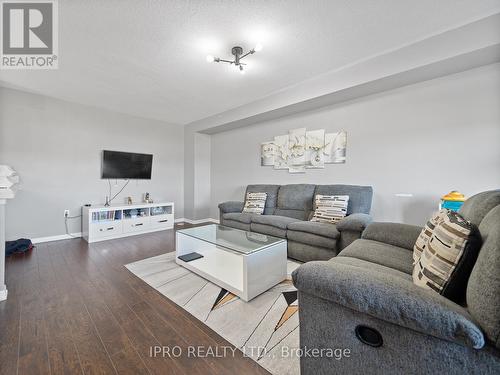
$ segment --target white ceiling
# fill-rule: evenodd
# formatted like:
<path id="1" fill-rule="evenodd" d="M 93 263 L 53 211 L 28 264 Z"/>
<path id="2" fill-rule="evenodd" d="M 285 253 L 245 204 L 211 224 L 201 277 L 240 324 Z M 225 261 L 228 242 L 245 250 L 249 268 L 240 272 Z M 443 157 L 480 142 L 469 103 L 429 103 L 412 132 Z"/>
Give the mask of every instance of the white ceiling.
<path id="1" fill-rule="evenodd" d="M 297 83 L 374 55 L 380 54 L 487 16 L 500 11 L 500 0 L 287 0 L 219 1 L 197 0 L 142 1 L 134 0 L 59 0 L 59 69 L 55 71 L 0 71 L 0 85 L 34 92 L 62 99 L 171 123 L 184 124 L 254 101 Z M 249 69 L 246 75 L 240 75 L 228 66 L 204 61 L 207 54 L 230 58 L 230 49 L 234 44 L 249 49 L 258 42 L 262 43 L 265 49 L 247 59 Z"/>

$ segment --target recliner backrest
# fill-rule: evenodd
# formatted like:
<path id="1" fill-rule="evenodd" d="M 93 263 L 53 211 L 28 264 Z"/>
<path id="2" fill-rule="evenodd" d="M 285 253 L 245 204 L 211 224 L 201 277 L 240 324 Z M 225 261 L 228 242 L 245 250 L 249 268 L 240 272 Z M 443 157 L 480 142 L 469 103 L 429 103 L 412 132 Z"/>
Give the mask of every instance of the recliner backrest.
<path id="1" fill-rule="evenodd" d="M 348 215 L 354 213 L 361 213 L 370 214 L 373 192 L 372 186 L 344 185 L 339 184 L 331 185 L 297 184 L 280 185 L 266 184 L 254 184 L 246 186 L 245 199 L 248 192 L 267 192 L 267 198 L 264 213 L 266 215 L 275 215 L 291 217 L 301 220 L 309 220 L 310 216 L 314 209 L 314 198 L 316 194 L 329 195 L 348 195 L 350 196 L 347 212 Z"/>
<path id="2" fill-rule="evenodd" d="M 347 211 L 347 215 L 355 213 L 360 213 L 369 214 L 371 209 L 373 190 L 372 186 L 346 185 L 342 185 L 337 184 L 333 185 L 317 185 L 315 191 L 315 195 L 319 194 L 324 195 L 348 195 L 349 199 Z"/>
<path id="3" fill-rule="evenodd" d="M 285 216 L 302 220 L 308 220 L 310 214 L 312 209 L 314 192 L 317 185 L 309 184 L 292 184 L 281 186 L 278 192 L 277 206 L 274 215 Z"/>
<path id="4" fill-rule="evenodd" d="M 467 306 L 470 313 L 479 324 L 490 342 L 498 348 L 500 348 L 500 204 L 498 204 L 484 215 L 480 223 L 479 228 L 483 241 L 478 257 L 470 276 L 467 287 L 466 296 Z M 476 220 L 480 215 L 467 211 Z M 484 208 L 484 205 L 480 205 L 479 208 Z"/>
<path id="5" fill-rule="evenodd" d="M 465 201 L 459 212 L 462 216 L 477 226 L 479 226 L 484 217 L 488 214 L 490 210 L 500 204 L 500 190 L 492 190 L 479 193 L 471 197 Z"/>
<path id="6" fill-rule="evenodd" d="M 244 201 L 248 192 L 263 192 L 267 193 L 267 197 L 264 212 L 265 215 L 273 215 L 276 208 L 278 191 L 281 185 L 263 184 L 254 184 L 252 185 L 248 185 L 245 194 Z"/>

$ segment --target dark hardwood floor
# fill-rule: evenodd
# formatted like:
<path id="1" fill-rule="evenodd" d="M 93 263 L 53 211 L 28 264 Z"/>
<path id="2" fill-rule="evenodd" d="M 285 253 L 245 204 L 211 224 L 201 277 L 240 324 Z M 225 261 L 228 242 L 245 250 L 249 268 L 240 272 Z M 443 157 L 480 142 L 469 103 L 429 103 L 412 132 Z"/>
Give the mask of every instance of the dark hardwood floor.
<path id="1" fill-rule="evenodd" d="M 124 266 L 128 263 L 175 250 L 174 230 L 90 244 L 80 238 L 40 244 L 29 254 L 8 257 L 6 263 L 6 282 L 9 292 L 7 301 L 0 302 L 0 374 L 229 374 L 269 374 L 263 368 L 237 350 L 235 357 L 188 358 L 187 346 L 196 346 L 215 349 L 231 345 L 205 325 L 129 272 Z M 176 358 L 150 356 L 150 348 L 156 345 L 182 347 L 183 356 Z"/>

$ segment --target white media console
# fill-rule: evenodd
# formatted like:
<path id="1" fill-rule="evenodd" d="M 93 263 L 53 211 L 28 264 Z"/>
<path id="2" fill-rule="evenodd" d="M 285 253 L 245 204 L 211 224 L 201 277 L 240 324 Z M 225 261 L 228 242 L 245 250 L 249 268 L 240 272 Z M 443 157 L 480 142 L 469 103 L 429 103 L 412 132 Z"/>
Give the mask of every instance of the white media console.
<path id="1" fill-rule="evenodd" d="M 170 229 L 174 228 L 174 203 L 170 202 L 148 203 L 127 205 L 95 206 L 84 206 L 82 209 L 82 237 L 89 243 L 140 234 Z"/>

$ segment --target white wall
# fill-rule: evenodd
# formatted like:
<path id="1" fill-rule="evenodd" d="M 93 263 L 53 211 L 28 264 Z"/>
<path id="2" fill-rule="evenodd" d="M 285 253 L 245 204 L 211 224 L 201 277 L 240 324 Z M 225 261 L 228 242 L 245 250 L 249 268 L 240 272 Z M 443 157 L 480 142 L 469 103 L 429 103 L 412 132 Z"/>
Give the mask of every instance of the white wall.
<path id="1" fill-rule="evenodd" d="M 79 215 L 81 206 L 86 203 L 102 204 L 108 192 L 108 181 L 100 179 L 101 167 L 101 153 L 104 149 L 154 154 L 152 177 L 150 181 L 131 181 L 122 193 L 115 199 L 114 203 L 123 203 L 126 196 L 132 196 L 135 201 L 140 201 L 144 192 L 149 192 L 156 201 L 164 200 L 176 202 L 176 217 L 183 217 L 184 171 L 184 129 L 180 126 L 121 114 L 13 90 L 0 88 L 0 164 L 10 165 L 18 171 L 22 180 L 21 189 L 16 198 L 7 204 L 6 239 L 25 237 L 33 238 L 65 234 L 63 215 L 64 209 L 70 209 L 70 215 Z M 80 220 L 70 220 L 70 232 L 80 232 Z M 118 187 L 113 186 L 113 192 L 118 192 Z M 118 184 L 120 188 L 124 181 L 119 180 Z"/>
<path id="2" fill-rule="evenodd" d="M 209 218 L 210 214 L 211 197 L 210 192 L 210 158 L 211 136 L 199 133 L 195 131 L 186 125 L 184 135 L 184 217 L 193 220 L 204 219 Z"/>
<path id="3" fill-rule="evenodd" d="M 211 217 L 218 217 L 217 203 L 228 200 L 242 200 L 245 186 L 251 183 L 272 183 L 281 184 L 298 183 L 331 184 L 338 183 L 372 185 L 374 189 L 372 213 L 376 220 L 393 221 L 422 224 L 438 204 L 440 196 L 455 188 L 469 196 L 480 191 L 500 187 L 500 63 L 409 86 L 338 105 L 212 135 L 211 156 Z M 348 133 L 347 163 L 343 165 L 328 165 L 322 170 L 309 170 L 304 174 L 293 175 L 285 171 L 260 166 L 260 143 L 300 126 L 311 130 L 323 128 L 331 132 L 345 129 Z M 396 193 L 412 193 L 412 198 L 397 198 Z"/>
<path id="4" fill-rule="evenodd" d="M 157 200 L 173 200 L 176 204 L 176 218 L 184 217 L 184 197 L 186 193 L 186 217 L 197 219 L 218 216 L 217 204 L 221 201 L 242 199 L 245 186 L 250 183 L 344 183 L 373 185 L 375 193 L 372 213 L 376 219 L 422 224 L 436 206 L 440 196 L 453 188 L 470 195 L 482 190 L 500 187 L 500 63 L 329 107 L 208 136 L 195 134 L 187 157 L 184 148 L 185 131 L 182 127 L 93 108 L 8 89 L 0 89 L 0 164 L 8 164 L 19 170 L 23 183 L 17 198 L 7 204 L 7 238 L 52 236 L 64 234 L 63 210 L 68 207 L 75 216 L 83 203 L 102 203 L 108 192 L 107 181 L 100 179 L 101 149 L 154 153 L 153 180 L 132 182 L 115 202 L 123 202 L 124 197 L 130 195 L 137 201 L 146 190 Z M 343 165 L 327 165 L 324 170 L 308 170 L 306 174 L 294 175 L 260 166 L 260 143 L 295 128 L 304 126 L 310 129 L 324 128 L 328 131 L 348 130 L 347 164 Z M 190 187 L 185 183 L 184 163 L 191 158 L 204 168 L 187 168 L 185 173 L 193 172 Z M 79 220 L 70 222 L 70 232 L 80 232 Z M 395 193 L 412 193 L 414 198 L 397 198 Z"/>

